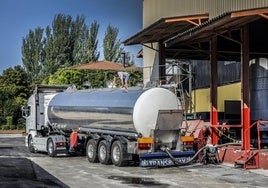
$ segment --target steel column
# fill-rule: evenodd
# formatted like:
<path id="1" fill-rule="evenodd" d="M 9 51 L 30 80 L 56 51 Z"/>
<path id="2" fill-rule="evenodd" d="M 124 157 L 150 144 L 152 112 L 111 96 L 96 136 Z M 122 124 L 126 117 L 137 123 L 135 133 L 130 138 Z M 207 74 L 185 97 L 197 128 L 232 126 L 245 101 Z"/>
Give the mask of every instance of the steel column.
<path id="1" fill-rule="evenodd" d="M 211 64 L 210 73 L 211 78 L 210 87 L 210 95 L 211 105 L 210 120 L 212 127 L 212 137 L 211 135 L 212 140 L 212 144 L 218 144 L 218 137 L 217 133 L 218 127 L 218 118 L 217 99 L 217 95 L 218 75 L 217 56 L 217 36 L 214 36 L 210 41 L 210 50 L 211 48 L 210 57 Z"/>
<path id="2" fill-rule="evenodd" d="M 241 28 L 241 38 L 242 42 L 241 47 L 241 100 L 242 98 L 241 104 L 242 112 L 241 112 L 242 132 L 242 140 L 243 148 L 246 152 L 250 150 L 250 108 L 249 87 L 249 29 L 248 25 L 246 25 Z"/>

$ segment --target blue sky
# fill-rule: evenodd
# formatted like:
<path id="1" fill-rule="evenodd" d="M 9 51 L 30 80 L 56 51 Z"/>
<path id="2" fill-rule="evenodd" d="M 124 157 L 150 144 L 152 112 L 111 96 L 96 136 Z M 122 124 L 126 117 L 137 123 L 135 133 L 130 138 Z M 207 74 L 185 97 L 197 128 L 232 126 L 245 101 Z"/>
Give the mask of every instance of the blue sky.
<path id="1" fill-rule="evenodd" d="M 22 65 L 21 55 L 22 39 L 24 37 L 28 34 L 30 29 L 33 30 L 38 27 L 44 28 L 49 25 L 51 25 L 55 15 L 60 14 L 70 15 L 75 19 L 77 15 L 82 15 L 86 17 L 86 22 L 88 26 L 95 20 L 100 24 L 98 39 L 99 37 L 99 46 L 102 42 L 106 28 L 110 23 L 110 25 L 119 29 L 119 33 L 118 37 L 123 41 L 137 33 L 142 29 L 142 0 L 0 0 L 0 22 L 1 26 L 0 33 L 0 75 L 2 71 L 10 67 L 14 67 L 16 65 Z M 124 46 L 125 50 L 130 52 L 135 56 L 142 47 L 138 45 L 132 46 Z M 141 65 L 141 60 L 134 59 L 137 60 L 137 65 Z M 100 45 L 98 49 L 102 54 L 102 49 Z"/>

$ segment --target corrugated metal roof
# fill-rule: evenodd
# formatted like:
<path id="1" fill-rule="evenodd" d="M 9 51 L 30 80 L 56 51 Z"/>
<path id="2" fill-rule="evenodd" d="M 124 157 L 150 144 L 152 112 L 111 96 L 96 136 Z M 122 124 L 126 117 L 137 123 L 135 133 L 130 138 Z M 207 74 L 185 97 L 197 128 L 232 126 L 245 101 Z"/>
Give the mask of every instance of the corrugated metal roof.
<path id="1" fill-rule="evenodd" d="M 126 45 L 142 44 L 149 43 L 158 42 L 164 40 L 165 40 L 176 34 L 186 30 L 200 24 L 204 21 L 208 20 L 208 14 L 200 14 L 198 15 L 193 15 L 174 17 L 162 18 L 149 26 L 136 34 L 123 42 Z"/>
<path id="2" fill-rule="evenodd" d="M 189 29 L 182 32 L 171 38 L 166 40 L 164 43 L 165 43 L 167 47 L 171 46 L 174 44 L 182 43 L 182 42 L 187 40 L 187 44 L 191 41 L 195 42 L 199 40 L 200 42 L 204 39 L 206 38 L 206 39 L 214 35 L 216 35 L 226 31 L 228 27 L 228 29 L 236 29 L 251 22 L 260 18 L 259 14 L 268 13 L 268 8 L 261 8 L 257 9 L 251 9 L 238 11 L 234 11 L 226 12 L 218 16 L 204 22 L 200 25 Z M 242 16 L 239 16 L 233 17 L 232 14 L 238 14 L 238 13 Z"/>

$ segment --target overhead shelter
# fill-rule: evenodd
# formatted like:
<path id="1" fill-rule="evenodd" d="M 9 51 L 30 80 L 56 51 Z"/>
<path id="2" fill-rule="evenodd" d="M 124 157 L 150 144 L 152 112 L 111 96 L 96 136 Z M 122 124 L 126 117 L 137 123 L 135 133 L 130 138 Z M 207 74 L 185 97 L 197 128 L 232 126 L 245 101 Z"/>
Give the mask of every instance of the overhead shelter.
<path id="1" fill-rule="evenodd" d="M 165 41 L 166 49 L 164 50 L 175 53 L 170 53 L 173 58 L 180 58 L 203 59 L 209 59 L 210 54 L 210 50 L 209 39 L 216 35 L 218 39 L 217 42 L 217 51 L 219 60 L 240 60 L 240 54 L 241 34 L 240 29 L 244 26 L 249 26 L 250 59 L 261 57 L 268 57 L 268 50 L 266 46 L 268 41 L 268 39 L 266 36 L 268 31 L 267 22 L 268 16 L 266 13 L 268 12 L 268 8 L 261 8 L 259 9 L 255 9 L 239 11 L 227 12 L 217 17 L 211 19 L 198 26 L 191 28 L 180 33 L 170 38 Z"/>
<path id="2" fill-rule="evenodd" d="M 159 55 L 159 69 L 160 77 L 164 75 L 165 71 L 164 69 L 165 67 L 160 65 L 165 65 L 165 58 L 171 56 L 172 56 L 173 52 L 172 51 L 170 55 L 168 51 L 164 50 L 165 46 L 164 45 L 164 41 L 168 39 L 177 34 L 194 27 L 195 26 L 201 25 L 203 22 L 207 21 L 209 17 L 208 14 L 200 14 L 196 15 L 192 15 L 175 17 L 162 18 L 157 21 L 136 34 L 123 42 L 125 46 L 126 45 L 131 45 L 140 44 L 144 46 L 152 49 L 158 51 Z M 158 48 L 153 48 L 152 42 L 153 43 L 158 43 Z"/>
<path id="3" fill-rule="evenodd" d="M 209 20 L 200 25 L 184 31 L 164 41 L 165 45 L 165 51 L 174 52 L 172 53 L 165 53 L 171 55 L 172 58 L 181 59 L 195 59 L 199 60 L 203 59 L 210 60 L 211 66 L 211 114 L 211 124 L 216 127 L 218 126 L 217 93 L 217 81 L 218 77 L 217 72 L 217 60 L 237 61 L 241 61 L 241 80 L 242 118 L 241 118 L 243 134 L 243 150 L 250 151 L 250 115 L 249 82 L 249 63 L 250 59 L 264 57 L 268 58 L 268 47 L 267 49 L 268 39 L 267 35 L 268 31 L 268 8 L 260 8 L 258 9 L 254 9 L 238 11 L 227 12 L 219 16 Z M 217 143 L 217 136 L 213 136 L 214 143 Z"/>
<path id="4" fill-rule="evenodd" d="M 175 17 L 162 18 L 157 21 L 131 37 L 123 42 L 126 45 L 130 45 L 139 44 L 146 45 L 149 43 L 159 42 L 168 39 L 175 34 L 178 34 L 193 27 L 193 26 L 197 26 L 201 24 L 203 22 L 208 20 L 208 14 L 202 14 L 200 15 L 194 15 Z"/>

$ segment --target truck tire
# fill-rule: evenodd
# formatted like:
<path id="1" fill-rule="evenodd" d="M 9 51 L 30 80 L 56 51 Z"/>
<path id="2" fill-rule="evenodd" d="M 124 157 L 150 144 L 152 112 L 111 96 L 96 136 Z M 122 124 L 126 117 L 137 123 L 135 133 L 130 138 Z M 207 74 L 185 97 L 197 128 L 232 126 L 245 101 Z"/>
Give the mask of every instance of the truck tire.
<path id="1" fill-rule="evenodd" d="M 116 166 L 123 167 L 121 166 L 126 166 L 128 161 L 125 161 L 124 158 L 124 151 L 126 151 L 126 149 L 124 145 L 118 140 L 116 141 L 112 144 L 111 153 L 111 157 L 112 163 Z"/>
<path id="2" fill-rule="evenodd" d="M 35 147 L 34 147 L 32 135 L 29 135 L 28 140 L 28 148 L 31 153 L 35 153 L 36 151 Z"/>
<path id="3" fill-rule="evenodd" d="M 98 158 L 100 163 L 103 164 L 111 164 L 111 159 L 109 149 L 108 144 L 106 140 L 101 140 L 103 141 L 100 141 L 98 148 Z"/>
<path id="4" fill-rule="evenodd" d="M 99 160 L 98 161 L 97 150 L 97 144 L 96 140 L 92 139 L 90 139 L 87 143 L 86 152 L 87 158 L 89 162 L 93 163 L 97 163 Z"/>
<path id="5" fill-rule="evenodd" d="M 55 157 L 56 155 L 55 148 L 54 147 L 54 143 L 52 139 L 50 137 L 47 142 L 47 151 L 49 156 L 51 157 Z"/>

